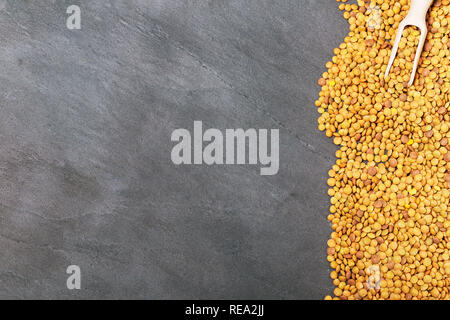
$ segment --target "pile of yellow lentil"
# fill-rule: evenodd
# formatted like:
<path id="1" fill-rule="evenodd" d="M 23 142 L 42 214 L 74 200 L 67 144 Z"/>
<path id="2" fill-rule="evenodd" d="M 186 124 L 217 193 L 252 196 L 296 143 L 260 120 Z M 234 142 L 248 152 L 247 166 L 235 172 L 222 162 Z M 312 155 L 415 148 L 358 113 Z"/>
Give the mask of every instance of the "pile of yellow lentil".
<path id="1" fill-rule="evenodd" d="M 328 241 L 327 258 L 333 270 L 330 275 L 335 286 L 334 292 L 324 299 L 348 300 L 365 299 L 450 299 L 450 190 L 450 104 L 449 99 L 450 77 L 449 63 L 450 43 L 449 36 L 450 0 L 435 0 L 428 14 L 428 33 L 414 85 L 407 87 L 420 32 L 412 27 L 405 29 L 396 60 L 389 76 L 383 79 L 399 23 L 406 15 L 409 9 L 410 0 L 361 0 L 351 4 L 344 0 L 337 0 L 350 26 L 350 31 L 344 42 L 334 50 L 334 58 L 326 64 L 327 70 L 318 81 L 322 89 L 316 104 L 319 112 L 318 127 L 340 147 L 336 153 L 337 161 L 329 172 L 328 184 L 331 201 L 329 219 L 333 231 Z"/>

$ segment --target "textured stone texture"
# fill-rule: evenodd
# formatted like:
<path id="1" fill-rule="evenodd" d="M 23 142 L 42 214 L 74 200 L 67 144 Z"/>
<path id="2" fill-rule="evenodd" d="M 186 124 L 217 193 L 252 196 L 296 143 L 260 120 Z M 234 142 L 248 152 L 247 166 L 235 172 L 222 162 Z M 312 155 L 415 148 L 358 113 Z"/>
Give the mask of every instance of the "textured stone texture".
<path id="1" fill-rule="evenodd" d="M 325 249 L 330 227 L 327 221 L 328 200 L 326 183 L 327 171 L 334 162 L 334 146 L 316 127 L 317 112 L 313 104 L 319 89 L 316 83 L 335 47 L 344 38 L 348 27 L 332 0 L 79 0 L 75 1 L 13 0 L 0 2 L 0 298 L 139 298 L 158 299 L 181 298 L 245 298 L 320 299 L 331 291 L 331 283 Z M 280 170 L 277 176 L 259 176 L 259 166 L 174 166 L 170 160 L 171 132 L 178 127 L 192 129 L 194 120 L 202 120 L 205 127 L 226 128 L 280 128 Z M 76 3 L 82 8 L 82 31 L 70 31 L 65 27 L 66 7 Z M 71 264 L 80 265 L 82 272 L 82 291 L 66 290 L 66 267 Z"/>

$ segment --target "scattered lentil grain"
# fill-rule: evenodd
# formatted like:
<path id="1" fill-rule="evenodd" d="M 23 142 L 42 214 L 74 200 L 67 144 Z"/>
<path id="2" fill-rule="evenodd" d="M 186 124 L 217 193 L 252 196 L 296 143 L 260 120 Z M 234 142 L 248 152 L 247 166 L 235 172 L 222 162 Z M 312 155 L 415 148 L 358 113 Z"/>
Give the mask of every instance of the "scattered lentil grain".
<path id="1" fill-rule="evenodd" d="M 409 9 L 410 0 L 358 0 L 356 4 L 344 4 L 347 0 L 337 0 L 350 24 L 350 32 L 327 65 L 328 70 L 318 82 L 322 89 L 316 103 L 320 113 L 319 128 L 339 146 L 336 163 L 330 171 L 328 182 L 331 201 L 329 218 L 333 231 L 329 240 L 327 254 L 333 271 L 330 275 L 336 287 L 332 295 L 326 296 L 326 300 L 339 299 L 347 300 L 364 299 L 450 299 L 450 169 L 450 108 L 449 95 L 450 83 L 449 52 L 450 0 L 435 0 L 428 14 L 429 31 L 414 84 L 407 87 L 420 32 L 412 27 L 405 29 L 391 73 L 385 80 L 384 74 L 398 27 Z M 379 8 L 380 25 L 373 26 L 374 7 Z M 375 288 L 368 283 L 372 276 L 380 278 L 379 286 Z"/>

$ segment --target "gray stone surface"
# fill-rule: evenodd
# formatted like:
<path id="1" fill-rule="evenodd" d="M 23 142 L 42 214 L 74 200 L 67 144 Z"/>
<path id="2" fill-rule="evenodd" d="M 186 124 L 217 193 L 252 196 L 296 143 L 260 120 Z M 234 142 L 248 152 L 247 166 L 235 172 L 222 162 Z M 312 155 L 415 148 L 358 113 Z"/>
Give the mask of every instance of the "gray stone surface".
<path id="1" fill-rule="evenodd" d="M 0 28 L 0 298 L 105 298 L 188 299 L 229 298 L 320 299 L 332 290 L 325 250 L 330 227 L 327 221 L 328 200 L 326 182 L 328 169 L 334 162 L 334 145 L 316 127 L 318 114 L 313 104 L 319 89 L 316 83 L 335 47 L 345 36 L 348 27 L 333 0 L 79 0 L 75 1 L 25 0 L 1 1 Z M 280 128 L 280 170 L 277 176 L 259 176 L 259 166 L 175 166 L 170 159 L 172 131 L 177 128 L 192 128 L 194 120 L 202 120 L 205 127 L 226 128 Z M 82 8 L 82 31 L 72 31 L 65 28 L 66 7 L 76 3 Z M 82 290 L 69 291 L 66 287 L 66 267 L 72 264 L 80 265 L 82 273 Z"/>

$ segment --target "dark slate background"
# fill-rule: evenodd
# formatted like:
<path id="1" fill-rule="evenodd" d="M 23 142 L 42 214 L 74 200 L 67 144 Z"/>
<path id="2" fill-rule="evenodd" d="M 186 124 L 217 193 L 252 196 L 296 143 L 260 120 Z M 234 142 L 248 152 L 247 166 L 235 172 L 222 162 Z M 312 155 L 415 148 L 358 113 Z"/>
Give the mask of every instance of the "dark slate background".
<path id="1" fill-rule="evenodd" d="M 333 0 L 96 0 L 92 1 L 0 0 L 0 298 L 83 298 L 214 299 L 228 298 L 321 299 L 332 291 L 326 255 L 326 241 L 331 231 L 328 220 L 327 172 L 334 162 L 334 147 L 330 139 L 317 130 L 317 111 L 313 104 L 320 90 L 316 83 L 333 51 L 347 33 L 348 26 Z M 192 130 L 193 120 L 203 120 L 204 127 L 280 129 L 280 170 L 277 176 L 260 176 L 258 166 L 175 166 L 170 159 L 172 131 L 178 127 Z M 82 12 L 82 31 L 71 31 L 66 28 L 66 8 L 72 4 L 80 5 Z M 66 287 L 66 267 L 72 264 L 79 265 L 82 272 L 82 290 L 69 291 Z"/>

